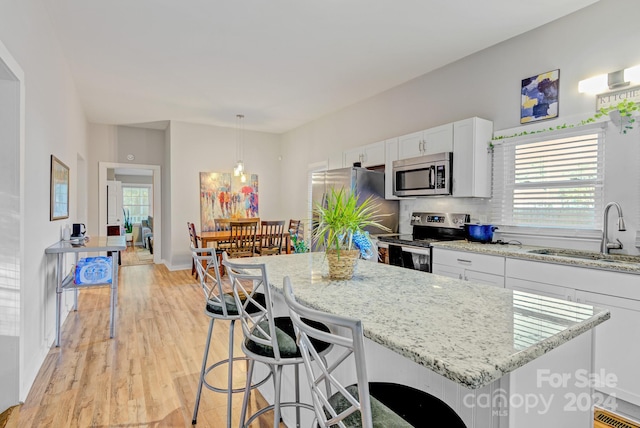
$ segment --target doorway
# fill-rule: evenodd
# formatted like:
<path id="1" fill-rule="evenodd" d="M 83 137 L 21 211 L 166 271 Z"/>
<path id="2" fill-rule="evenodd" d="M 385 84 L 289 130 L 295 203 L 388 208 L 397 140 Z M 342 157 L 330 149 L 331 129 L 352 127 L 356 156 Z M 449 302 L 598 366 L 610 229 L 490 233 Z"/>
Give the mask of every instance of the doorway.
<path id="1" fill-rule="evenodd" d="M 152 191 L 153 199 L 152 203 L 153 207 L 152 241 L 151 245 L 153 246 L 152 257 L 153 263 L 160 263 L 162 246 L 161 231 L 162 219 L 161 212 L 162 200 L 160 166 L 156 165 L 131 164 L 103 162 L 99 162 L 99 205 L 98 203 L 100 232 L 106 234 L 106 226 L 109 220 L 107 214 L 107 202 L 108 198 L 107 189 L 107 182 L 115 177 L 115 171 L 118 170 L 127 175 L 151 176 L 150 182 Z M 115 220 L 124 226 L 124 220 L 123 216 L 116 216 Z M 140 239 L 143 239 L 142 232 L 139 228 Z M 133 241 L 129 245 L 136 249 Z M 110 175 L 110 171 L 113 171 L 113 175 Z"/>
<path id="2" fill-rule="evenodd" d="M 3 317 L 0 326 L 0 363 L 4 369 L 0 372 L 0 413 L 26 397 L 26 393 L 21 386 L 25 384 L 23 361 L 25 324 L 24 305 L 26 295 L 24 275 L 24 201 L 24 151 L 25 121 L 24 72 L 1 41 L 0 43 L 0 138 L 3 154 L 0 158 L 0 192 L 3 202 L 0 208 L 0 236 L 2 236 L 0 248 L 0 311 Z"/>

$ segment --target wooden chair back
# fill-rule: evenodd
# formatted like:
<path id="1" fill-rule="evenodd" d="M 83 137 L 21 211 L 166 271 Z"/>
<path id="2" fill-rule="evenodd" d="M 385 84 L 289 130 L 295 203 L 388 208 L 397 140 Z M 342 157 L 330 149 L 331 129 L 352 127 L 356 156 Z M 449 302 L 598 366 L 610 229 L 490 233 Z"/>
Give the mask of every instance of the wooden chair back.
<path id="1" fill-rule="evenodd" d="M 199 248 L 198 239 L 198 237 L 195 228 L 195 224 L 191 222 L 187 222 L 189 233 L 191 243 L 194 248 Z"/>
<path id="2" fill-rule="evenodd" d="M 192 251 L 199 248 L 198 243 L 198 236 L 197 236 L 194 223 L 190 222 L 187 222 L 189 233 L 191 243 Z M 195 253 L 194 252 L 194 256 L 192 259 L 192 275 L 193 275 L 197 274 Z"/>
<path id="3" fill-rule="evenodd" d="M 288 230 L 291 236 L 295 235 L 298 239 L 304 239 L 304 225 L 301 220 L 298 220 L 290 219 L 289 224 Z"/>
<path id="4" fill-rule="evenodd" d="M 230 229 L 230 225 L 231 219 L 227 218 L 216 218 L 218 219 L 214 219 L 214 227 L 215 231 L 229 231 Z"/>
<path id="5" fill-rule="evenodd" d="M 250 221 L 242 220 L 244 221 L 230 221 L 230 231 L 229 248 L 227 251 L 230 257 L 236 258 L 241 257 L 253 257 L 255 250 L 258 224 L 258 220 Z"/>
<path id="6" fill-rule="evenodd" d="M 272 255 L 281 254 L 281 251 L 283 243 L 284 221 L 261 221 L 261 228 L 259 248 L 258 251 L 260 255 Z"/>

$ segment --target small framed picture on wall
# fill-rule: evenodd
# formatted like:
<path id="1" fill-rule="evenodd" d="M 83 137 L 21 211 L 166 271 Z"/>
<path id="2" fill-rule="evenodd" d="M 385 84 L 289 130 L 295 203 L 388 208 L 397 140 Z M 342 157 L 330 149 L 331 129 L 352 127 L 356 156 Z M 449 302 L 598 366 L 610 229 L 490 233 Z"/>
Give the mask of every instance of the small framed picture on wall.
<path id="1" fill-rule="evenodd" d="M 69 167 L 63 163 L 53 155 L 51 155 L 50 188 L 50 221 L 69 218 Z"/>
<path id="2" fill-rule="evenodd" d="M 543 120 L 558 118 L 559 104 L 558 98 L 559 94 L 559 69 L 550 71 L 521 80 L 521 106 L 520 123 L 525 124 Z"/>

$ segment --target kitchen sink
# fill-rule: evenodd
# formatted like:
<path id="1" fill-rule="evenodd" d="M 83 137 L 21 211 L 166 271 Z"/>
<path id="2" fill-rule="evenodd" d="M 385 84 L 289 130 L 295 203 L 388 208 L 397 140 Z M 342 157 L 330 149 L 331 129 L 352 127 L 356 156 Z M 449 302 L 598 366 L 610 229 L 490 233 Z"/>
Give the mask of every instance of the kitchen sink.
<path id="1" fill-rule="evenodd" d="M 550 248 L 552 249 L 540 249 L 527 251 L 530 253 L 535 254 L 554 256 L 571 258 L 601 262 L 609 263 L 640 264 L 640 256 L 616 254 L 603 255 L 598 252 L 564 249 Z"/>

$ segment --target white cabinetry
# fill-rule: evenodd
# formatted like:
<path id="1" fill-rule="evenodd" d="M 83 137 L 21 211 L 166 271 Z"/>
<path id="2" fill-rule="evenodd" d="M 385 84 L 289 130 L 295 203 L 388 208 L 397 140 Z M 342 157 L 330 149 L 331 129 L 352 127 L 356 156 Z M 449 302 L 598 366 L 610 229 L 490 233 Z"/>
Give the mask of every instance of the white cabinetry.
<path id="1" fill-rule="evenodd" d="M 453 172 L 452 193 L 453 197 L 491 197 L 491 156 L 488 149 L 493 133 L 493 122 L 475 117 L 453 123 Z"/>
<path id="2" fill-rule="evenodd" d="M 379 142 L 357 147 L 353 149 L 344 152 L 343 159 L 343 167 L 351 167 L 356 162 L 360 162 L 362 167 L 367 167 L 381 165 L 385 165 L 385 141 Z"/>
<path id="3" fill-rule="evenodd" d="M 504 257 L 466 252 L 455 251 L 433 247 L 432 273 L 449 277 L 471 281 L 477 283 L 487 284 L 500 287 L 504 287 L 504 277 L 505 261 Z"/>
<path id="4" fill-rule="evenodd" d="M 421 131 L 399 137 L 398 159 L 403 159 L 420 156 L 444 152 L 449 152 L 453 151 L 453 123 L 447 124 Z"/>
<path id="5" fill-rule="evenodd" d="M 636 405 L 640 405 L 640 370 L 638 370 L 638 356 L 640 352 L 640 312 L 640 276 L 608 271 L 506 258 L 505 283 L 507 288 L 574 301 L 609 309 L 611 313 L 611 318 L 595 328 L 594 358 L 594 372 L 603 383 L 595 385 L 596 390 L 628 401 Z M 602 379 L 602 373 L 615 375 L 616 379 Z"/>
<path id="6" fill-rule="evenodd" d="M 328 161 L 327 168 L 329 170 L 341 168 L 343 167 L 344 159 L 344 154 L 341 150 L 340 152 L 335 152 L 329 155 L 328 159 L 326 160 Z"/>
<path id="7" fill-rule="evenodd" d="M 640 301 L 631 299 L 576 290 L 576 298 L 578 302 L 609 309 L 611 313 L 611 319 L 598 326 L 595 335 L 595 372 L 602 381 L 601 385 L 595 386 L 597 390 L 640 406 L 640 372 L 638 366 L 640 351 Z M 635 279 L 640 282 L 640 277 Z"/>
<path id="8" fill-rule="evenodd" d="M 385 142 L 385 199 L 401 199 L 393 194 L 393 161 L 398 160 L 398 138 L 393 138 Z"/>

